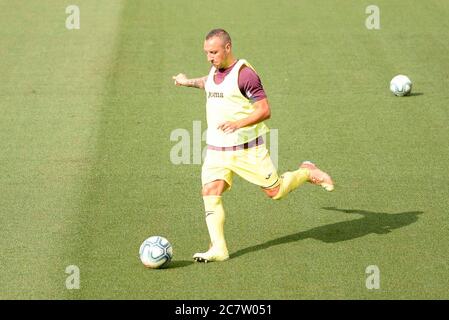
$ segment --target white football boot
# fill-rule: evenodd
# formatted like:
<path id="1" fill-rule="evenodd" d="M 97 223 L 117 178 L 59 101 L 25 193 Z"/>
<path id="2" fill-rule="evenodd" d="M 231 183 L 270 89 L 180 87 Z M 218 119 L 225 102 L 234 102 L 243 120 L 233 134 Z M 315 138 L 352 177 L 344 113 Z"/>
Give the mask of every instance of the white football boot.
<path id="1" fill-rule="evenodd" d="M 229 254 L 227 249 L 222 249 L 220 250 L 213 247 L 211 247 L 207 252 L 194 254 L 193 259 L 197 262 L 206 262 L 204 263 L 211 262 L 218 262 L 225 261 L 229 259 Z"/>

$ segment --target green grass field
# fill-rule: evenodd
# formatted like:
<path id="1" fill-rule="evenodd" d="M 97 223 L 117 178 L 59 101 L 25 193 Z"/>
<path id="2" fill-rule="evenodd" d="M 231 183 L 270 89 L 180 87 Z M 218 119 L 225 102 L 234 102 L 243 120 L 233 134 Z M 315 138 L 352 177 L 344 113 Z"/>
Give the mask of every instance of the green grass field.
<path id="1" fill-rule="evenodd" d="M 449 299 L 449 201 L 449 3 L 440 0 L 316 1 L 109 1 L 1 1 L 0 6 L 0 211 L 0 299 Z M 223 196 L 227 217 L 226 232 L 231 259 L 224 263 L 194 264 L 191 255 L 208 247 L 208 236 L 204 218 L 199 164 L 173 165 L 169 154 L 176 142 L 169 139 L 173 130 L 185 128 L 193 135 L 193 121 L 201 121 L 205 130 L 205 94 L 196 89 L 174 87 L 171 77 L 181 71 L 192 77 L 206 76 L 209 66 L 202 49 L 205 33 L 218 26 L 228 30 L 232 37 L 235 55 L 252 62 L 261 77 L 272 108 L 272 118 L 266 123 L 278 132 L 279 172 L 294 169 L 302 160 L 312 160 L 333 175 L 337 188 L 332 194 L 307 184 L 277 203 L 267 198 L 256 186 L 236 177 L 232 191 Z M 139 245 L 149 235 L 164 235 L 174 246 L 174 259 L 167 270 L 145 270 L 138 257 Z M 398 73 L 409 75 L 414 84 L 412 96 L 399 98 L 389 93 L 389 80 Z M 65 8 L 72 3 L 80 7 L 80 30 L 67 30 Z M 367 30 L 365 8 L 373 3 L 380 8 L 380 30 Z M 72 264 L 80 268 L 80 290 L 67 290 L 65 269 Z M 380 268 L 380 289 L 367 290 L 365 269 L 372 264 Z"/>

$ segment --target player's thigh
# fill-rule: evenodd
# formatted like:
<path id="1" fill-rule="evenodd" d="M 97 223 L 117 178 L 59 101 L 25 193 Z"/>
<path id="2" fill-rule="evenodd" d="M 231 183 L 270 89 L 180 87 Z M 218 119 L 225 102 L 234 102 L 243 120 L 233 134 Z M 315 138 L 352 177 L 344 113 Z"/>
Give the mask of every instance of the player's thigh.
<path id="1" fill-rule="evenodd" d="M 244 179 L 265 189 L 272 189 L 279 185 L 279 177 L 277 171 L 264 144 L 256 147 L 237 151 L 236 156 L 231 167 L 232 171 L 233 171 Z"/>
<path id="2" fill-rule="evenodd" d="M 203 188 L 203 192 L 216 192 L 212 190 L 219 190 L 221 193 L 231 188 L 232 184 L 232 172 L 229 168 L 229 163 L 231 158 L 230 155 L 223 151 L 207 150 L 206 157 L 202 167 L 202 171 L 201 176 Z"/>

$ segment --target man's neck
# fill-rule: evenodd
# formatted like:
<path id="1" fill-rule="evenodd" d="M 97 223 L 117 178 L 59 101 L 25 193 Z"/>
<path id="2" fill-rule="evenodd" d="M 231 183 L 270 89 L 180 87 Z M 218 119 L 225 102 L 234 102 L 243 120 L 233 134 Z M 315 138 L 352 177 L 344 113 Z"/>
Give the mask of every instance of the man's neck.
<path id="1" fill-rule="evenodd" d="M 237 61 L 238 60 L 233 57 L 231 57 L 223 67 L 219 68 L 219 70 L 223 70 L 227 69 L 233 65 L 237 62 Z"/>

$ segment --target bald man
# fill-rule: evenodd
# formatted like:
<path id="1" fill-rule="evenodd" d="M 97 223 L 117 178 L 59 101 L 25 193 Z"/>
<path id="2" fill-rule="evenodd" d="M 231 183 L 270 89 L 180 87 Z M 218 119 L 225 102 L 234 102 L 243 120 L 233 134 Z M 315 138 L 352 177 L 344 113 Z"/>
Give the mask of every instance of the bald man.
<path id="1" fill-rule="evenodd" d="M 211 243 L 208 251 L 194 254 L 193 259 L 198 262 L 225 261 L 229 256 L 224 234 L 225 214 L 221 195 L 232 187 L 232 178 L 235 173 L 251 183 L 258 185 L 267 196 L 275 200 L 282 199 L 290 192 L 306 182 L 310 182 L 332 192 L 334 184 L 330 176 L 310 161 L 303 162 L 296 171 L 286 172 L 279 177 L 262 138 L 270 130 L 263 121 L 270 118 L 271 110 L 260 79 L 253 67 L 245 59 L 236 59 L 232 52 L 232 42 L 228 33 L 222 29 L 214 29 L 207 34 L 204 43 L 204 50 L 208 60 L 212 65 L 208 75 L 200 78 L 189 79 L 184 73 L 173 77 L 176 85 L 204 89 L 206 93 L 207 133 L 207 153 L 202 168 L 202 194 L 204 202 L 206 221 Z"/>

